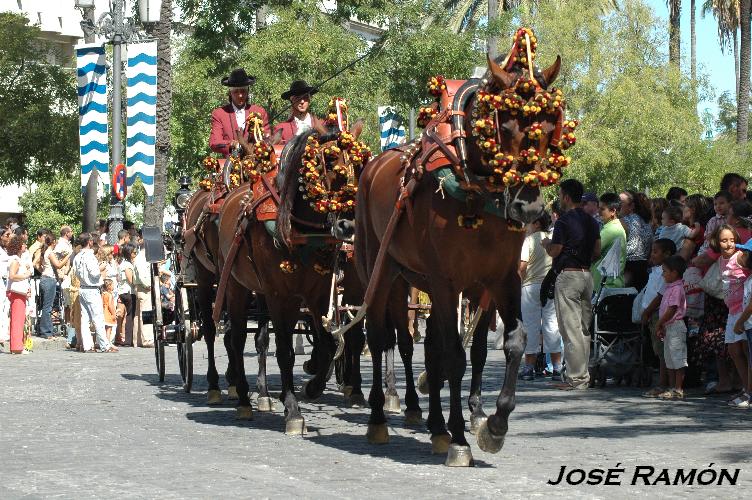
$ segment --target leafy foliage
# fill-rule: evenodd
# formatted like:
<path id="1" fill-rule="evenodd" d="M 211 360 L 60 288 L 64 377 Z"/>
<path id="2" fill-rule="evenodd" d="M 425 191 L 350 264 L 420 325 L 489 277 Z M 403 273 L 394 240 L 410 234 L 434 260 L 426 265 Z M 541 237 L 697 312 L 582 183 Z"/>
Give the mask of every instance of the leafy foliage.
<path id="1" fill-rule="evenodd" d="M 40 32 L 39 27 L 31 26 L 25 17 L 10 13 L 0 13 L 0 77 L 0 183 L 50 179 L 61 172 L 69 173 L 78 162 L 77 135 L 77 105 L 76 88 L 70 74 L 60 67 L 47 64 L 46 60 L 51 48 L 39 40 Z"/>

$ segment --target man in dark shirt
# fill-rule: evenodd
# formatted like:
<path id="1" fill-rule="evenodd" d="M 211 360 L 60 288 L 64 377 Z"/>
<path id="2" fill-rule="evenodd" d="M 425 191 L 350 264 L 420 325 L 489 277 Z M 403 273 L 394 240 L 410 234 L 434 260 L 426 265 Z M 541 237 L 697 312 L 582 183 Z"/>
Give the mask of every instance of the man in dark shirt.
<path id="1" fill-rule="evenodd" d="M 597 222 L 580 207 L 584 189 L 579 180 L 567 179 L 560 184 L 559 199 L 564 213 L 555 223 L 552 239 L 542 241 L 548 253 L 553 259 L 553 268 L 560 271 L 556 280 L 555 291 L 555 304 L 559 329 L 564 341 L 564 356 L 566 364 L 566 385 L 562 388 L 575 390 L 587 389 L 589 381 L 588 365 L 590 352 L 589 326 L 591 318 L 591 298 L 593 290 L 593 281 L 590 271 L 591 262 L 600 256 L 600 236 Z"/>

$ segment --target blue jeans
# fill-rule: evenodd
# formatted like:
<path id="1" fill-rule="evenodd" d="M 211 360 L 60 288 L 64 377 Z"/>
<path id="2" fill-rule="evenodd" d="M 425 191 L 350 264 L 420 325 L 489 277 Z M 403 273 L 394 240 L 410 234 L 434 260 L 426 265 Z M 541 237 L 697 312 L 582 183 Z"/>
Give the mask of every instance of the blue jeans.
<path id="1" fill-rule="evenodd" d="M 41 313 L 39 327 L 39 335 L 42 337 L 49 337 L 53 335 L 53 328 L 51 314 L 57 289 L 57 281 L 53 278 L 46 276 L 42 276 L 39 283 L 39 288 L 41 296 Z"/>

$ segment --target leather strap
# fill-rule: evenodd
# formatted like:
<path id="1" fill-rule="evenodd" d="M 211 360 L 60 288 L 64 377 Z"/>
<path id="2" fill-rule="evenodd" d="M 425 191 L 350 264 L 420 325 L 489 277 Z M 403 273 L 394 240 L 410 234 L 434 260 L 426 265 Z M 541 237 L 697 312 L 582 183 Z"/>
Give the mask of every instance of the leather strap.
<path id="1" fill-rule="evenodd" d="M 281 200 L 278 192 L 277 191 L 265 176 L 261 175 L 261 180 L 264 185 L 274 200 L 277 206 L 281 205 Z M 325 224 L 314 223 L 307 221 L 301 219 L 291 214 L 290 219 L 294 222 L 301 225 L 317 229 L 324 229 L 326 228 Z"/>
<path id="2" fill-rule="evenodd" d="M 219 321 L 222 311 L 227 284 L 236 257 L 242 240 L 242 233 L 236 229 L 236 233 L 224 264 L 219 283 L 217 287 L 217 291 L 212 318 L 215 323 Z"/>

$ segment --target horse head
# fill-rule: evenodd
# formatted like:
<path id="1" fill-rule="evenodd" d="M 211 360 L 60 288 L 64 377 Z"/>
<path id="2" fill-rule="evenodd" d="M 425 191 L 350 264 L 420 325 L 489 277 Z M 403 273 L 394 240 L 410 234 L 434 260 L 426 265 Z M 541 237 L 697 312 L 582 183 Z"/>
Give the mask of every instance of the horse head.
<path id="1" fill-rule="evenodd" d="M 533 64 L 536 42 L 531 30 L 522 29 L 517 32 L 512 50 L 503 62 L 488 57 L 488 71 L 482 80 L 474 100 L 468 103 L 467 114 L 473 118 L 466 125 L 469 166 L 475 174 L 486 178 L 489 190 L 503 196 L 507 218 L 523 223 L 533 222 L 544 209 L 540 187 L 557 183 L 570 160 L 561 152 L 571 144 L 566 138 L 570 136 L 573 144 L 575 122 L 566 122 L 564 118 L 564 100 L 561 91 L 552 87 L 561 67 L 561 58 L 557 57 L 554 64 L 542 71 Z"/>
<path id="2" fill-rule="evenodd" d="M 300 230 L 319 233 L 328 232 L 344 239 L 352 230 L 358 177 L 371 155 L 370 150 L 358 140 L 363 128 L 363 122 L 358 120 L 349 128 L 346 114 L 346 104 L 333 98 L 327 118 L 323 123 L 317 123 L 314 128 L 293 138 L 286 146 L 282 153 L 278 181 L 282 201 L 279 212 L 277 229 L 282 240 L 291 247 L 292 225 L 297 225 Z"/>

